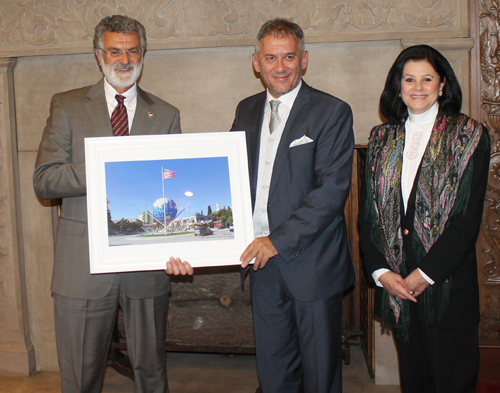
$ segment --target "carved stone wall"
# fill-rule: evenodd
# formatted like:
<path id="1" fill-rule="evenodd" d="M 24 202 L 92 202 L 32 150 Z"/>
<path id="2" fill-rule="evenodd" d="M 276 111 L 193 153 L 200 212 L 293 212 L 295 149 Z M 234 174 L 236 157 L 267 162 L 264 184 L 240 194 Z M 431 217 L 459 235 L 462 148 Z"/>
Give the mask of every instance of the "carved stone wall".
<path id="1" fill-rule="evenodd" d="M 248 45 L 252 45 L 257 31 L 264 21 L 276 16 L 290 18 L 299 24 L 306 33 L 308 42 L 320 42 L 391 39 L 400 38 L 431 37 L 442 35 L 449 37 L 464 37 L 468 35 L 467 0 L 408 0 L 404 1 L 378 0 L 289 0 L 285 1 L 269 0 L 123 0 L 119 2 L 111 0 L 29 0 L 25 1 L 5 1 L 0 4 L 0 56 L 19 56 L 50 53 L 87 53 L 91 47 L 94 27 L 103 16 L 119 13 L 134 17 L 143 23 L 147 31 L 150 49 Z"/>
<path id="2" fill-rule="evenodd" d="M 489 128 L 492 145 L 490 168 L 490 173 L 485 204 L 484 218 L 480 236 L 478 251 L 479 263 L 479 278 L 481 285 L 481 310 L 480 343 L 483 348 L 496 348 L 500 351 L 500 237 L 499 231 L 500 197 L 500 34 L 500 2 L 488 0 L 479 0 L 479 9 L 480 69 L 481 78 L 480 83 L 481 119 Z"/>

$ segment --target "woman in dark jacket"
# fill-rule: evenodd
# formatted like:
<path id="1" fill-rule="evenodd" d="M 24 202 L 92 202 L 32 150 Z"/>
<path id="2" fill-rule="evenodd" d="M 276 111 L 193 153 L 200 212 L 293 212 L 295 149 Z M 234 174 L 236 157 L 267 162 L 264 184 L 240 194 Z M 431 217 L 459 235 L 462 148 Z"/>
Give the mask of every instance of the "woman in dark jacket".
<path id="1" fill-rule="evenodd" d="M 391 68 L 380 101 L 380 109 L 387 122 L 372 129 L 368 146 L 365 178 L 360 209 L 360 235 L 365 267 L 377 285 L 376 310 L 385 325 L 393 328 L 398 349 L 401 386 L 404 393 L 475 392 L 479 363 L 478 333 L 479 315 L 479 297 L 475 245 L 480 227 L 489 166 L 490 144 L 487 128 L 460 112 L 462 101 L 461 89 L 450 64 L 437 50 L 425 45 L 416 45 L 402 51 Z"/>

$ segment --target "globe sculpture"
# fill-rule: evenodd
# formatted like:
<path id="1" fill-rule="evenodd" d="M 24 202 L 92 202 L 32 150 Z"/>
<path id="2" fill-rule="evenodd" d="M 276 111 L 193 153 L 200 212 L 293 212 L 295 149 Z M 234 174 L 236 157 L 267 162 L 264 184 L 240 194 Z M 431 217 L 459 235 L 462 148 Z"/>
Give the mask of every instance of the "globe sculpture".
<path id="1" fill-rule="evenodd" d="M 153 205 L 153 214 L 156 220 L 160 222 L 165 224 L 171 221 L 176 217 L 177 213 L 177 206 L 173 199 L 167 198 L 159 198 Z M 164 212 L 164 207 L 165 209 L 165 215 Z"/>

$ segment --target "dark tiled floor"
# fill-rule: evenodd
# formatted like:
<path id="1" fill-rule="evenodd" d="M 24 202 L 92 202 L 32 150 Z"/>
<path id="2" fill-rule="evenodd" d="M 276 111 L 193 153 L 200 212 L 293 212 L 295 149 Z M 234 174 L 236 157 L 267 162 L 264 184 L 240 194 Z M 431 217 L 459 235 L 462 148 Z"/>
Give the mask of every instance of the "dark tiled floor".
<path id="1" fill-rule="evenodd" d="M 168 376 L 171 393 L 254 393 L 257 386 L 257 381 L 254 356 L 244 355 L 193 354 L 189 353 L 168 353 Z M 373 380 L 369 377 L 360 347 L 351 347 L 351 364 L 343 367 L 343 393 L 400 393 L 399 387 L 375 385 Z M 0 376 L 0 393 L 60 393 L 60 376 L 58 372 L 41 372 L 31 377 L 10 377 Z M 108 367 L 106 375 L 103 393 L 133 393 L 133 382 L 112 369 Z"/>

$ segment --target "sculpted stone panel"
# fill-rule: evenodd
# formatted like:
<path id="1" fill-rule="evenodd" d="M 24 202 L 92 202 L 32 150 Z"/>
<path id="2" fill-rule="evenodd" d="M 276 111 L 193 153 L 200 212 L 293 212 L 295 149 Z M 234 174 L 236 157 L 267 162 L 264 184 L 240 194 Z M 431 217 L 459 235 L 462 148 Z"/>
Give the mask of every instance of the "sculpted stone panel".
<path id="1" fill-rule="evenodd" d="M 481 103 L 482 109 L 481 118 L 488 126 L 492 143 L 490 166 L 490 173 L 484 210 L 484 216 L 479 241 L 479 275 L 481 298 L 481 315 L 480 336 L 482 345 L 491 345 L 500 347 L 500 239 L 499 229 L 500 199 L 500 42 L 499 38 L 500 26 L 500 2 L 493 0 L 480 0 L 480 51 L 481 73 Z"/>
<path id="2" fill-rule="evenodd" d="M 179 48 L 199 46 L 228 46 L 238 44 L 248 45 L 253 43 L 256 32 L 263 22 L 276 16 L 293 19 L 305 30 L 310 42 L 411 38 L 417 30 L 420 36 L 464 37 L 468 35 L 467 0 L 405 0 L 395 2 L 390 0 L 288 0 L 284 1 L 268 0 L 155 0 L 146 2 L 139 0 L 123 0 L 119 2 L 112 0 L 30 0 L 25 2 L 9 1 L 0 3 L 0 56 L 17 56 L 48 53 L 75 53 L 88 52 L 91 45 L 94 28 L 102 17 L 117 13 L 126 14 L 139 20 L 146 27 L 150 49 Z"/>

